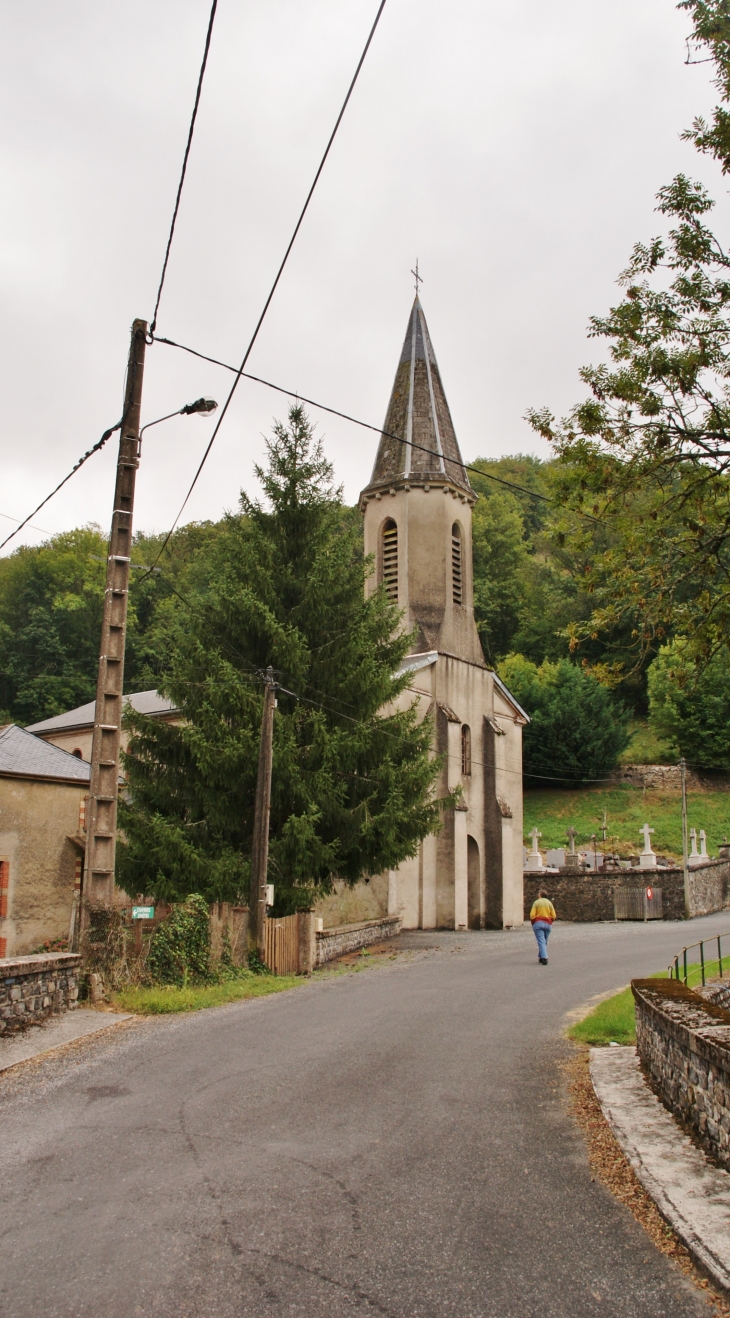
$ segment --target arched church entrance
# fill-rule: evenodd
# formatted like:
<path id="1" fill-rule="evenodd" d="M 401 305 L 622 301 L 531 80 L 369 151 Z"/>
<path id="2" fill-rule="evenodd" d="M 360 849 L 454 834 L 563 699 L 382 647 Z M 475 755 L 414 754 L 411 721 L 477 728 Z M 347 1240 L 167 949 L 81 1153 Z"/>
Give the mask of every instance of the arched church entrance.
<path id="1" fill-rule="evenodd" d="M 478 843 L 473 836 L 468 835 L 467 840 L 468 907 L 468 928 L 478 930 L 481 926 L 481 880 L 480 859 Z"/>

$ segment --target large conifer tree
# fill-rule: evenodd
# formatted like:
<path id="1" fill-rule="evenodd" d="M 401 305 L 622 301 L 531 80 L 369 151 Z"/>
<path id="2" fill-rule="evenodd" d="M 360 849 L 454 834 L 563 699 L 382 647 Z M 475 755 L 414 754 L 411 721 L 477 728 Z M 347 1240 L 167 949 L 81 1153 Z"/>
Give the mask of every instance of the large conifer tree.
<path id="1" fill-rule="evenodd" d="M 332 471 L 301 407 L 295 406 L 267 443 L 269 466 L 258 471 L 267 504 L 241 497 L 241 510 L 201 556 L 196 569 L 197 584 L 171 638 L 168 671 L 161 688 L 180 710 L 182 722 L 176 727 L 130 712 L 129 797 L 120 810 L 125 840 L 120 848 L 118 878 L 127 891 L 176 900 L 196 891 L 211 900 L 235 899 L 247 893 L 263 686 L 260 674 L 270 664 L 280 685 L 275 719 L 269 881 L 275 883 L 278 913 L 307 905 L 339 877 L 349 882 L 397 865 L 415 852 L 420 839 L 439 826 L 439 804 L 431 796 L 439 765 L 432 756 L 430 719 L 418 724 L 414 709 L 382 711 L 408 684 L 396 671 L 411 642 L 399 629 L 400 614 L 381 589 L 365 599 L 364 581 L 372 566 L 363 558 L 360 528 L 332 485 Z"/>

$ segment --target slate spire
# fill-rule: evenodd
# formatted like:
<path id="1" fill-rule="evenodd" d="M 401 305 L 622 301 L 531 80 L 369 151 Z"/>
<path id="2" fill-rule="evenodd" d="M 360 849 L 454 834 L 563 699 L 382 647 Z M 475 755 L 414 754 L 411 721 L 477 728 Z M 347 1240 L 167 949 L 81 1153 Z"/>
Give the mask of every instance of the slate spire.
<path id="1" fill-rule="evenodd" d="M 412 309 L 370 483 L 373 487 L 394 480 L 446 480 L 467 490 L 471 488 L 463 463 L 421 303 L 416 295 Z"/>

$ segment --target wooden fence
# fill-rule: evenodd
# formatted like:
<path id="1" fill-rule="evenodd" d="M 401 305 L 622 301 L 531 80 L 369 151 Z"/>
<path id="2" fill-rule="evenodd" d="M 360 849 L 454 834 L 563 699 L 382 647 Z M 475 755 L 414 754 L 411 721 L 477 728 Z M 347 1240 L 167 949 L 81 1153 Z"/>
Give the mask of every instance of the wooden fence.
<path id="1" fill-rule="evenodd" d="M 274 975 L 287 975 L 300 973 L 300 917 L 298 913 L 288 917 L 266 919 L 265 963 Z M 305 919 L 310 918 L 309 912 L 303 914 Z"/>

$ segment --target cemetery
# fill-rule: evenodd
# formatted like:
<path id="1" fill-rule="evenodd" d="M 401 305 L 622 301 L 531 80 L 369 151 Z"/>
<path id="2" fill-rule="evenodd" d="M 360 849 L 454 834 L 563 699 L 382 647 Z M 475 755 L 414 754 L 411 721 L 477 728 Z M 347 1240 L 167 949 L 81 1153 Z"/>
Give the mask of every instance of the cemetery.
<path id="1" fill-rule="evenodd" d="M 606 790 L 525 792 L 524 888 L 526 917 L 540 887 L 547 887 L 561 920 L 576 921 L 627 919 L 684 919 L 688 910 L 690 918 L 723 909 L 730 903 L 730 792 L 723 788 L 691 791 L 687 797 L 687 892 L 683 864 L 681 794 L 677 789 L 651 791 L 625 783 Z"/>

